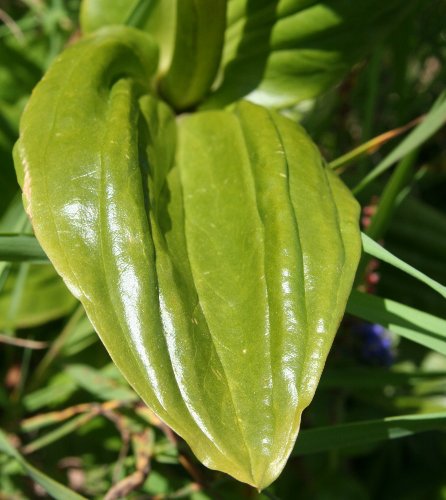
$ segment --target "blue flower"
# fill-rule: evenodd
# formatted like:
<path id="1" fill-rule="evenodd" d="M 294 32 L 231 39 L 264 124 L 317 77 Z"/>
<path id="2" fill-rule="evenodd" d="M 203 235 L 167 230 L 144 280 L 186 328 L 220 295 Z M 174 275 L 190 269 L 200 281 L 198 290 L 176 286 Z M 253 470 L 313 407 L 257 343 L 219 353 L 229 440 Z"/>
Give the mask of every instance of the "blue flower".
<path id="1" fill-rule="evenodd" d="M 392 339 L 389 333 L 385 328 L 378 324 L 362 323 L 356 327 L 355 330 L 359 337 L 359 349 L 361 358 L 368 363 L 373 364 L 377 364 L 383 366 L 391 366 L 395 360 L 395 354 Z"/>

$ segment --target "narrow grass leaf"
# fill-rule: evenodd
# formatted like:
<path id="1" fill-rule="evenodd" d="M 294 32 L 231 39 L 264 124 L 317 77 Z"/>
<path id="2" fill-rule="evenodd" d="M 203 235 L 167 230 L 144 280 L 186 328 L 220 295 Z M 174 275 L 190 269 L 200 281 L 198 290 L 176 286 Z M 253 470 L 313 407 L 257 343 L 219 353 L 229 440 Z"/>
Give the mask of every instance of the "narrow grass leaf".
<path id="1" fill-rule="evenodd" d="M 347 167 L 358 160 L 360 158 L 366 155 L 370 155 L 374 153 L 382 146 L 391 140 L 406 132 L 421 122 L 424 117 L 418 117 L 405 125 L 383 133 L 367 141 L 341 156 L 333 160 L 329 163 L 329 167 L 335 170 Z"/>
<path id="2" fill-rule="evenodd" d="M 446 92 L 443 92 L 426 116 L 425 120 L 419 125 L 385 158 L 366 176 L 360 182 L 353 191 L 356 195 L 373 180 L 405 156 L 420 146 L 425 142 L 436 132 L 443 126 L 446 120 Z"/>
<path id="3" fill-rule="evenodd" d="M 446 379 L 446 371 L 441 371 L 429 372 L 418 370 L 415 371 L 401 372 L 392 371 L 386 368 L 358 368 L 327 369 L 322 376 L 320 384 L 320 390 L 329 390 L 342 388 L 344 390 L 354 391 L 375 390 L 381 390 L 385 387 L 391 386 L 398 387 L 414 387 L 426 381 L 433 382 Z"/>
<path id="4" fill-rule="evenodd" d="M 6 314 L 5 331 L 12 335 L 17 326 L 16 324 L 16 320 L 26 287 L 26 281 L 29 274 L 30 264 L 26 262 L 19 264 L 17 276 L 11 291 L 10 299 Z"/>
<path id="5" fill-rule="evenodd" d="M 386 232 L 393 217 L 395 211 L 409 193 L 413 182 L 417 174 L 415 166 L 418 155 L 418 150 L 414 150 L 402 159 L 395 168 L 380 197 L 376 212 L 375 212 L 365 233 L 372 239 L 377 240 L 381 238 Z"/>
<path id="6" fill-rule="evenodd" d="M 137 395 L 128 387 L 118 382 L 113 378 L 107 376 L 100 371 L 84 365 L 71 365 L 66 368 L 66 371 L 70 376 L 79 386 L 93 395 L 103 400 L 135 401 L 139 399 Z"/>
<path id="7" fill-rule="evenodd" d="M 22 449 L 25 454 L 30 454 L 51 444 L 74 432 L 88 422 L 94 417 L 97 416 L 93 413 L 87 413 L 75 417 L 70 420 L 31 442 Z"/>
<path id="8" fill-rule="evenodd" d="M 388 440 L 406 437 L 422 432 L 437 430 L 446 431 L 446 412 L 442 413 L 416 414 L 352 423 L 301 431 L 292 455 L 302 455 L 346 448 L 373 444 Z"/>
<path id="9" fill-rule="evenodd" d="M 446 355 L 446 320 L 402 304 L 392 300 L 375 296 L 357 291 L 353 291 L 347 305 L 347 312 L 352 315 L 372 323 L 378 323 L 391 331 L 419 344 L 445 355 Z"/>
<path id="10" fill-rule="evenodd" d="M 369 255 L 397 268 L 424 283 L 444 297 L 446 299 L 446 287 L 434 280 L 397 257 L 387 250 L 364 233 L 362 233 L 362 240 L 364 252 L 365 252 Z"/>
<path id="11" fill-rule="evenodd" d="M 75 331 L 81 319 L 85 318 L 85 312 L 81 304 L 79 304 L 57 338 L 53 341 L 49 350 L 42 359 L 34 372 L 32 387 L 37 387 L 48 368 L 58 356 L 69 338 Z"/>
<path id="12" fill-rule="evenodd" d="M 55 498 L 57 500 L 82 500 L 84 498 L 66 487 L 47 476 L 26 461 L 22 456 L 9 442 L 5 434 L 0 429 L 0 451 L 19 462 L 26 472 L 32 479 L 46 490 L 48 494 Z"/>
<path id="13" fill-rule="evenodd" d="M 31 412 L 37 411 L 43 408 L 52 408 L 55 404 L 64 403 L 78 388 L 77 384 L 65 373 L 63 372 L 58 374 L 54 377 L 55 381 L 51 379 L 51 383 L 47 383 L 39 389 L 25 395 L 23 399 L 23 403 L 26 409 Z"/>
<path id="14" fill-rule="evenodd" d="M 29 235 L 11 234 L 2 234 L 0 237 L 0 261 L 19 262 L 50 263 L 45 253 L 34 236 Z"/>

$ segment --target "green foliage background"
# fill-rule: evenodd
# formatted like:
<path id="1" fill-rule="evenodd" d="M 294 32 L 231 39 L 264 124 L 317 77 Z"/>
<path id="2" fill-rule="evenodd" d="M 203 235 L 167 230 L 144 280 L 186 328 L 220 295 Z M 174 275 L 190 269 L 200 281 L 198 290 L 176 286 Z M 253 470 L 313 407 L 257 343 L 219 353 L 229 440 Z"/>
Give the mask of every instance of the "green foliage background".
<path id="1" fill-rule="evenodd" d="M 55 56 L 77 36 L 78 1 L 0 1 L 0 227 L 1 239 L 0 286 L 0 428 L 0 498 L 40 498 L 48 493 L 57 498 L 83 497 L 103 498 L 117 483 L 127 485 L 126 498 L 205 498 L 400 499 L 446 499 L 445 463 L 446 459 L 446 339 L 444 295 L 402 271 L 401 266 L 381 262 L 376 270 L 380 278 L 376 285 L 368 267 L 369 291 L 429 314 L 396 307 L 391 318 L 391 302 L 361 301 L 361 297 L 352 295 L 347 315 L 339 332 L 314 401 L 304 415 L 303 428 L 294 453 L 280 479 L 262 494 L 224 475 L 207 470 L 199 464 L 182 441 L 176 437 L 143 406 L 115 368 L 82 311 L 36 246 L 22 208 L 10 153 L 18 134 L 18 121 L 29 94 Z M 436 0 L 424 4 L 401 24 L 395 25 L 389 37 L 366 60 L 356 65 L 340 85 L 314 100 L 306 100 L 287 114 L 303 123 L 329 162 L 367 141 L 424 114 L 437 103 L 428 123 L 445 121 L 446 4 Z M 344 162 L 342 178 L 357 194 L 366 219 L 377 205 L 379 210 L 367 232 L 376 240 L 382 239 L 390 252 L 440 283 L 446 283 L 446 169 L 445 128 L 411 140 L 394 170 L 389 170 L 360 189 L 361 181 L 375 166 L 384 163 L 400 138 Z M 369 352 L 360 333 L 365 318 L 388 327 L 390 362 Z M 363 273 L 358 273 L 358 285 L 364 287 Z M 18 240 L 2 239 L 13 233 Z M 367 270 L 365 257 L 361 270 Z"/>

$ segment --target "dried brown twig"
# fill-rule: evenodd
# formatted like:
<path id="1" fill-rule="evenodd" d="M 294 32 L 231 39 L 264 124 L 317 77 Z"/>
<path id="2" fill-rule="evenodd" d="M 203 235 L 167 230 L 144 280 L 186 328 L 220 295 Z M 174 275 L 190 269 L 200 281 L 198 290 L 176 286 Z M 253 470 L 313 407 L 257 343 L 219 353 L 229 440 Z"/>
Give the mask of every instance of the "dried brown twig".
<path id="1" fill-rule="evenodd" d="M 115 400 L 111 400 L 103 403 L 96 403 L 98 402 L 80 404 L 69 407 L 59 411 L 55 411 L 37 415 L 23 420 L 21 424 L 22 430 L 27 431 L 33 430 L 44 426 L 51 425 L 55 423 L 59 423 L 81 413 L 90 413 L 94 416 L 102 414 L 108 411 L 111 411 L 128 404 L 127 403 Z"/>
<path id="2" fill-rule="evenodd" d="M 1 334 L 0 332 L 0 343 L 11 345 L 16 347 L 20 347 L 28 349 L 39 350 L 48 348 L 48 342 L 37 341 L 26 339 L 15 337 L 9 335 Z"/>
<path id="3" fill-rule="evenodd" d="M 141 433 L 132 434 L 132 442 L 136 456 L 136 471 L 120 481 L 111 488 L 105 496 L 103 500 L 115 500 L 125 496 L 143 484 L 150 471 L 150 463 L 153 452 L 154 436 L 151 429 L 147 429 Z"/>

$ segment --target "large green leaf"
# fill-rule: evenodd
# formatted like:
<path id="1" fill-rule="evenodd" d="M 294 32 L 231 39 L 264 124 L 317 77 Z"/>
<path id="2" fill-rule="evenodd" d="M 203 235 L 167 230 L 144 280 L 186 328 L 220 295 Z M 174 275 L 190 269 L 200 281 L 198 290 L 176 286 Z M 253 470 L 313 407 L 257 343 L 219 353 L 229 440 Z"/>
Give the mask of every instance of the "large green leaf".
<path id="1" fill-rule="evenodd" d="M 168 425 L 183 436 L 203 463 L 260 488 L 272 482 L 282 470 L 296 438 L 302 411 L 310 403 L 349 294 L 360 251 L 357 204 L 340 181 L 324 164 L 318 151 L 301 128 L 285 118 L 249 103 L 238 103 L 232 111 L 209 111 L 175 118 L 167 106 L 150 95 L 150 76 L 156 68 L 156 49 L 141 31 L 118 27 L 102 30 L 68 49 L 35 90 L 21 121 L 21 134 L 16 153 L 18 175 L 22 185 L 25 204 L 39 242 L 73 293 L 79 298 L 112 357 L 134 389 Z"/>
<path id="2" fill-rule="evenodd" d="M 330 2 L 313 0 L 229 0 L 228 5 L 228 20 L 222 64 L 221 84 L 210 98 L 207 106 L 220 107 L 243 97 L 260 104 L 276 107 L 290 107 L 302 100 L 315 97 L 337 83 L 354 64 L 368 52 L 402 19 L 416 6 L 417 1 L 391 0 L 382 3 L 375 0 L 335 0 Z"/>

